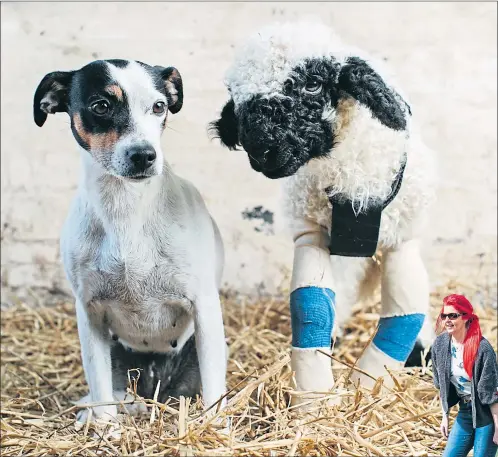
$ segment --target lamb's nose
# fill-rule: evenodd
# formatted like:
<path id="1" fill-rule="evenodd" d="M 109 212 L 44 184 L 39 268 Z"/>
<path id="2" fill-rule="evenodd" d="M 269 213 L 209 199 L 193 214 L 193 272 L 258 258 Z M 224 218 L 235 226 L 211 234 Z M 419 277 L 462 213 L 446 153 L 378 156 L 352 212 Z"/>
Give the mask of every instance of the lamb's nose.
<path id="1" fill-rule="evenodd" d="M 263 155 L 261 157 L 257 158 L 252 155 L 249 152 L 248 154 L 252 159 L 252 160 L 261 165 L 265 163 L 266 161 L 266 155 L 264 152 Z"/>
<path id="2" fill-rule="evenodd" d="M 252 144 L 246 148 L 246 150 L 248 154 L 256 163 L 261 164 L 265 164 L 267 160 L 268 156 L 269 148 L 264 145 L 254 144 Z"/>

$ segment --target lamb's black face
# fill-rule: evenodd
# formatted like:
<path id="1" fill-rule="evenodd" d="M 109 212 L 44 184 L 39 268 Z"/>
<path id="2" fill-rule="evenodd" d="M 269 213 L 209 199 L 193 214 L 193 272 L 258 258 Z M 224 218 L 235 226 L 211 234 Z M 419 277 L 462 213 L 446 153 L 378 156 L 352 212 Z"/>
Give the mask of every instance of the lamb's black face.
<path id="1" fill-rule="evenodd" d="M 237 108 L 239 142 L 248 154 L 252 168 L 270 178 L 279 178 L 291 175 L 311 159 L 326 155 L 332 149 L 334 137 L 331 122 L 324 118 L 324 114 L 336 106 L 337 94 L 335 83 L 339 66 L 332 61 L 307 61 L 305 66 L 294 70 L 284 85 L 282 95 L 268 98 L 257 95 Z"/>
<path id="2" fill-rule="evenodd" d="M 352 98 L 370 108 L 372 115 L 389 128 L 402 131 L 406 126 L 405 112 L 406 106 L 400 96 L 385 85 L 381 77 L 364 61 L 355 57 L 348 58 L 342 66 L 332 57 L 318 59 L 310 59 L 291 71 L 280 92 L 276 95 L 256 94 L 236 106 L 232 99 L 225 106 L 218 121 L 213 122 L 211 126 L 224 145 L 231 149 L 241 145 L 247 153 L 252 168 L 270 178 L 274 179 L 290 176 L 312 159 L 329 155 L 334 145 L 333 116 L 339 100 L 347 97 Z"/>

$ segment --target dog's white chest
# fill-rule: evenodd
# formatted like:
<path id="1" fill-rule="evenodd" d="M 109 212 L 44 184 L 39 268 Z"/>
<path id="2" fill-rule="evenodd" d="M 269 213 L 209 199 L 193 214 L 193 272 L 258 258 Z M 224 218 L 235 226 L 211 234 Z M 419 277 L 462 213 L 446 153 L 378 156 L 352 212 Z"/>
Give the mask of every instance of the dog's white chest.
<path id="1" fill-rule="evenodd" d="M 87 310 L 91 320 L 124 344 L 137 350 L 162 352 L 180 349 L 193 331 L 193 323 L 191 315 L 192 301 L 187 294 L 188 286 L 192 278 L 185 273 L 187 260 L 180 250 L 169 244 L 167 238 L 160 244 L 150 236 L 142 234 L 125 234 L 121 239 L 103 232 L 94 233 L 92 243 L 83 243 L 77 254 L 77 261 L 71 266 L 78 270 L 79 282 L 86 298 Z"/>

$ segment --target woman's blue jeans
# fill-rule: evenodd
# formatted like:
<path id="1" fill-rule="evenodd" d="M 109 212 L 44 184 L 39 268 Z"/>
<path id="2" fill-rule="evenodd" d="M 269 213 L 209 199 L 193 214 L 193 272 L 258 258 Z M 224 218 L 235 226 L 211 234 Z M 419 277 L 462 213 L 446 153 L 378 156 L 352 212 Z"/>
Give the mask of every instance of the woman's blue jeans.
<path id="1" fill-rule="evenodd" d="M 443 456 L 444 457 L 466 457 L 471 449 L 474 448 L 473 453 L 474 457 L 496 457 L 498 446 L 493 443 L 494 425 L 493 423 L 483 427 L 473 428 L 471 403 L 465 404 L 461 401 L 459 411 L 456 419 L 451 429 Z"/>

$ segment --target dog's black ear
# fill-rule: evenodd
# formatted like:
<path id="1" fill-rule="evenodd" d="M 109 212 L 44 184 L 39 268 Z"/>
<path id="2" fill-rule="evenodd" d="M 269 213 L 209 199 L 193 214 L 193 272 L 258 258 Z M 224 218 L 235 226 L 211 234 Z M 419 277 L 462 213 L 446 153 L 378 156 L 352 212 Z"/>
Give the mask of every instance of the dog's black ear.
<path id="1" fill-rule="evenodd" d="M 47 74 L 41 81 L 36 90 L 34 97 L 33 113 L 35 122 L 40 128 L 44 124 L 47 118 L 47 114 L 53 114 L 57 112 L 68 112 L 69 102 L 69 91 L 72 78 L 74 72 L 65 72 L 58 71 Z"/>
<path id="2" fill-rule="evenodd" d="M 358 57 L 349 57 L 340 71 L 338 81 L 338 88 L 369 108 L 375 118 L 388 127 L 395 130 L 405 130 L 407 121 L 405 115 L 411 114 L 409 106 L 404 101 L 393 89 L 389 88 L 379 74 L 374 71 L 365 61 Z"/>
<path id="3" fill-rule="evenodd" d="M 183 102 L 183 85 L 181 76 L 178 70 L 174 67 L 167 67 L 167 68 L 156 66 L 155 69 L 159 71 L 161 79 L 164 85 L 168 100 L 168 108 L 171 113 L 176 114 L 182 108 Z"/>
<path id="4" fill-rule="evenodd" d="M 238 121 L 235 112 L 235 107 L 233 99 L 230 99 L 223 108 L 219 119 L 210 123 L 209 126 L 209 130 L 212 134 L 212 138 L 219 138 L 222 144 L 231 150 L 236 150 L 236 146 L 240 145 L 238 134 Z"/>

